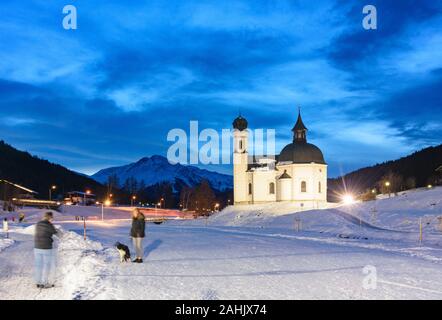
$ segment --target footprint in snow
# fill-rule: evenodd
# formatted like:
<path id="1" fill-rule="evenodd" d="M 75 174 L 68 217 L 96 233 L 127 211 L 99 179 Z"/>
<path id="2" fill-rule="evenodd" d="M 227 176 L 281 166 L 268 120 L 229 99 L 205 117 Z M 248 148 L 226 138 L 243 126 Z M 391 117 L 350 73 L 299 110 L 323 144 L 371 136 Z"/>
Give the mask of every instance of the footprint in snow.
<path id="1" fill-rule="evenodd" d="M 215 290 L 208 289 L 204 291 L 202 296 L 202 300 L 219 300 L 217 293 Z"/>

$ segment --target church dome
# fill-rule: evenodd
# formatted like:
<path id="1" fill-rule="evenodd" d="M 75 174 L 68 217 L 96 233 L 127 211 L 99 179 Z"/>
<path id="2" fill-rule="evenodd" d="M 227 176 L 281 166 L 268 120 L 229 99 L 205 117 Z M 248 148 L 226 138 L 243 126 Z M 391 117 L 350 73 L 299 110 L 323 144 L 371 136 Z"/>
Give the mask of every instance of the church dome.
<path id="1" fill-rule="evenodd" d="M 243 131 L 243 130 L 247 129 L 248 125 L 248 124 L 247 120 L 240 115 L 233 121 L 233 128 L 239 130 L 239 131 Z"/>
<path id="2" fill-rule="evenodd" d="M 280 162 L 290 161 L 294 163 L 310 163 L 312 162 L 320 164 L 325 164 L 324 156 L 321 150 L 316 146 L 312 144 L 308 143 L 300 143 L 294 142 L 283 148 L 277 160 Z"/>
<path id="3" fill-rule="evenodd" d="M 309 163 L 326 164 L 324 158 L 322 151 L 316 146 L 307 142 L 307 133 L 308 129 L 303 123 L 300 110 L 299 110 L 297 122 L 296 123 L 292 130 L 293 134 L 293 142 L 285 147 L 281 152 L 278 158 L 278 162 L 282 162 L 305 163 Z"/>

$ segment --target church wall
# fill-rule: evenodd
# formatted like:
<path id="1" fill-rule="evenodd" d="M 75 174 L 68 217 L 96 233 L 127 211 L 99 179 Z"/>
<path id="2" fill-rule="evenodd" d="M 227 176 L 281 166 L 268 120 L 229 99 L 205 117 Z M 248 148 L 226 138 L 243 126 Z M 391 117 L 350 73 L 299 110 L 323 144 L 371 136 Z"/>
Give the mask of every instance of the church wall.
<path id="1" fill-rule="evenodd" d="M 275 177 L 276 171 L 255 171 L 250 174 L 249 181 L 253 185 L 252 196 L 248 199 L 252 203 L 267 202 L 271 202 L 276 201 L 276 197 L 277 187 Z M 272 195 L 270 192 L 270 183 L 274 183 L 274 192 Z"/>
<path id="2" fill-rule="evenodd" d="M 290 201 L 292 198 L 292 184 L 291 179 L 278 179 L 277 184 L 277 201 Z"/>
<path id="3" fill-rule="evenodd" d="M 305 206 L 310 206 L 309 202 L 313 201 L 314 202 L 326 201 L 327 195 L 327 166 L 319 164 L 291 164 L 289 165 L 278 166 L 279 171 L 287 170 L 287 173 L 292 177 L 291 182 L 291 201 L 298 201 L 305 202 Z M 306 192 L 303 192 L 302 187 L 303 180 L 306 184 Z M 319 192 L 319 182 L 321 182 L 321 192 Z"/>

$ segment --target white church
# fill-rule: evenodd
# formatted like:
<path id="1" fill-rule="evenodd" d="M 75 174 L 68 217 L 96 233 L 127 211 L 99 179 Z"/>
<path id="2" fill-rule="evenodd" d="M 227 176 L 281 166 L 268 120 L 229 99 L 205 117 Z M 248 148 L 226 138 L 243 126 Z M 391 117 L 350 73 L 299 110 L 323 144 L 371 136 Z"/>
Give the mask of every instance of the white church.
<path id="1" fill-rule="evenodd" d="M 307 142 L 307 129 L 303 122 L 299 111 L 297 122 L 293 128 L 293 142 L 284 147 L 280 154 L 273 157 L 249 155 L 248 150 L 248 121 L 240 115 L 233 121 L 234 135 L 234 205 L 253 204 L 284 201 L 291 202 L 301 209 L 318 209 L 327 207 L 327 166 L 322 151 L 316 146 Z"/>

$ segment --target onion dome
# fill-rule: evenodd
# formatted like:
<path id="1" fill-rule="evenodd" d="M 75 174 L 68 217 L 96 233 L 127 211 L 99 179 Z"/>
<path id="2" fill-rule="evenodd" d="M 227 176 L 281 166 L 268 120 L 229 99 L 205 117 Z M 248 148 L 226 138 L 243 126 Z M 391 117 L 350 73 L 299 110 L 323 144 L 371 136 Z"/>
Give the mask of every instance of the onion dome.
<path id="1" fill-rule="evenodd" d="M 243 130 L 247 129 L 248 125 L 248 124 L 247 120 L 240 115 L 233 121 L 233 128 L 239 130 L 239 131 L 243 131 Z"/>

